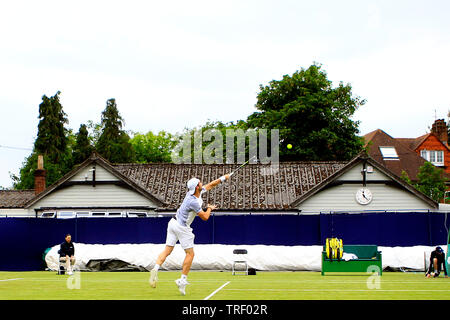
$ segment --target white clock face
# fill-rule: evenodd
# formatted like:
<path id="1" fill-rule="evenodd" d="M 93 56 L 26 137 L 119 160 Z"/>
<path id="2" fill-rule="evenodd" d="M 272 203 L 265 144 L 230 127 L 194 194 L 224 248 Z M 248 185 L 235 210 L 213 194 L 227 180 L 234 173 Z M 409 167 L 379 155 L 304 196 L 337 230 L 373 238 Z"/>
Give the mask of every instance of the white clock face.
<path id="1" fill-rule="evenodd" d="M 371 191 L 367 188 L 360 188 L 356 193 L 356 200 L 359 204 L 363 205 L 367 205 L 368 204 L 372 201 L 373 197 Z"/>

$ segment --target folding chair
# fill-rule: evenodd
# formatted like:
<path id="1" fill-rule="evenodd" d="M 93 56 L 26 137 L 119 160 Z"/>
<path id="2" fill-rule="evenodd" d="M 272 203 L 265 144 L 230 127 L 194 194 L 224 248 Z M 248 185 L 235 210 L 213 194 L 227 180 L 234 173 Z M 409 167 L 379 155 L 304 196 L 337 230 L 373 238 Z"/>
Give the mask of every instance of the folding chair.
<path id="1" fill-rule="evenodd" d="M 246 258 L 246 256 L 248 252 L 246 249 L 234 249 L 233 252 L 234 257 L 232 265 L 232 275 L 234 275 L 238 272 L 244 272 L 246 276 L 247 274 L 248 276 L 248 264 Z M 245 265 L 245 271 L 237 271 L 235 266 L 239 264 L 242 265 Z"/>
<path id="2" fill-rule="evenodd" d="M 58 275 L 62 275 L 65 274 L 65 258 L 64 258 L 60 256 L 59 255 L 59 250 L 58 253 L 58 271 L 57 269 Z M 61 260 L 64 259 L 64 261 Z"/>

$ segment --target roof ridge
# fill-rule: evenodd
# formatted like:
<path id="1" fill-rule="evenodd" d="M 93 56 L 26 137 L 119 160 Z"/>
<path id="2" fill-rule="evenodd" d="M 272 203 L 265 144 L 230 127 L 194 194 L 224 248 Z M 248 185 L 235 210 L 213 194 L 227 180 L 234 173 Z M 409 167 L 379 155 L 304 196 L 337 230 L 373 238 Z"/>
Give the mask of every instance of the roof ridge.
<path id="1" fill-rule="evenodd" d="M 217 163 L 208 164 L 188 163 L 179 163 L 181 164 L 171 163 L 158 162 L 156 163 L 120 163 L 112 164 L 113 167 L 124 166 L 150 166 L 163 165 L 186 166 L 222 166 L 239 165 L 243 163 L 221 163 L 223 164 Z M 303 161 L 299 160 L 297 161 L 279 161 L 278 164 L 323 164 L 336 163 L 340 164 L 349 162 L 346 160 L 307 160 Z M 268 163 L 262 163 L 248 164 L 251 165 L 268 165 L 273 162 Z"/>

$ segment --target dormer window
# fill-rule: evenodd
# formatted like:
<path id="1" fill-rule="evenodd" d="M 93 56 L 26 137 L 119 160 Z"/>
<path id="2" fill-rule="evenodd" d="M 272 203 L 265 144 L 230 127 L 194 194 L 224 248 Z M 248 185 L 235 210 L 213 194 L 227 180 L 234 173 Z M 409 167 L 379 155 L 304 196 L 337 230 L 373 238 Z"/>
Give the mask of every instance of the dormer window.
<path id="1" fill-rule="evenodd" d="M 441 150 L 422 150 L 420 151 L 421 157 L 430 162 L 434 165 L 437 166 L 444 166 L 444 152 Z"/>
<path id="2" fill-rule="evenodd" d="M 382 146 L 384 147 L 379 147 L 381 153 L 383 157 L 383 160 L 398 160 L 399 158 L 397 153 L 395 147 L 391 146 Z"/>

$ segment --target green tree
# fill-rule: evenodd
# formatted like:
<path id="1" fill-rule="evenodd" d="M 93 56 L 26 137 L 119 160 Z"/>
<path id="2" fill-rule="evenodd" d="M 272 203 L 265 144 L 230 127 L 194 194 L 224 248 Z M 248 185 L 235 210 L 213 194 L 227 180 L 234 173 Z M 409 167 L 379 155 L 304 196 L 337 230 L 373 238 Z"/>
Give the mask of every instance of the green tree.
<path id="1" fill-rule="evenodd" d="M 158 132 L 158 134 L 154 134 L 151 130 L 145 134 L 139 133 L 135 133 L 133 137 L 129 140 L 134 150 L 135 156 L 135 161 L 138 163 L 171 163 L 171 154 L 176 143 L 176 141 L 173 135 L 167 132 L 163 131 Z"/>
<path id="2" fill-rule="evenodd" d="M 122 129 L 124 123 L 122 118 L 119 113 L 115 99 L 109 99 L 105 109 L 102 113 L 101 123 L 102 127 L 102 132 L 97 142 L 96 149 L 103 157 L 113 163 L 127 163 L 134 162 L 135 156 L 133 148 L 129 141 L 130 139 L 129 135 Z"/>
<path id="3" fill-rule="evenodd" d="M 406 171 L 404 170 L 402 170 L 401 177 L 401 179 L 408 183 L 408 184 L 413 185 L 414 185 L 414 184 L 410 178 L 409 177 Z"/>
<path id="4" fill-rule="evenodd" d="M 227 156 L 226 152 L 227 148 L 227 131 L 236 132 L 239 130 L 245 134 L 249 128 L 244 120 L 240 120 L 235 123 L 230 121 L 226 123 L 219 121 L 207 121 L 204 125 L 192 128 L 185 128 L 183 132 L 176 135 L 176 144 L 179 146 L 185 143 L 187 138 L 188 141 L 190 153 L 185 155 L 185 148 L 178 153 L 178 156 L 184 159 L 183 161 L 187 163 L 187 161 L 196 163 L 200 162 L 196 157 L 200 154 L 202 157 L 201 162 L 205 164 L 206 157 L 210 158 L 210 163 L 227 163 Z M 249 140 L 248 136 L 245 136 L 245 146 L 244 150 L 238 150 L 237 138 L 235 138 L 233 158 L 234 159 L 233 164 L 238 158 L 238 153 L 241 152 L 248 160 L 249 146 Z M 213 145 L 217 142 L 217 147 L 222 150 L 222 155 L 215 153 L 216 149 Z M 257 130 L 251 129 L 250 130 L 257 132 Z"/>
<path id="5" fill-rule="evenodd" d="M 89 134 L 87 127 L 85 124 L 81 124 L 78 132 L 76 136 L 76 139 L 73 151 L 73 163 L 74 165 L 79 164 L 88 158 L 92 152 L 93 152 L 94 148 L 90 143 Z"/>
<path id="6" fill-rule="evenodd" d="M 92 146 L 96 146 L 101 135 L 102 131 L 102 124 L 100 123 L 95 123 L 91 120 L 88 120 L 87 123 L 87 127 L 89 134 L 89 139 L 90 143 Z"/>
<path id="7" fill-rule="evenodd" d="M 402 179 L 408 183 L 412 185 L 419 191 L 438 202 L 443 199 L 446 188 L 446 179 L 444 175 L 444 170 L 434 166 L 433 164 L 427 161 L 426 163 L 419 168 L 419 172 L 417 175 L 417 182 L 413 183 L 404 170 L 402 173 Z"/>
<path id="8" fill-rule="evenodd" d="M 39 116 L 38 133 L 34 145 L 35 152 L 49 156 L 51 162 L 56 163 L 60 161 L 63 156 L 67 151 L 68 138 L 67 135 L 67 130 L 64 126 L 68 121 L 67 116 L 64 111 L 59 99 L 60 91 L 58 91 L 55 95 L 49 98 L 45 94 L 42 98 L 42 102 L 39 106 Z"/>
<path id="9" fill-rule="evenodd" d="M 39 106 L 39 115 L 38 132 L 32 153 L 24 161 L 18 175 L 10 174 L 13 184 L 14 189 L 34 189 L 34 173 L 37 167 L 37 160 L 38 154 L 44 155 L 44 168 L 46 171 L 46 185 L 49 186 L 58 180 L 72 168 L 72 150 L 75 140 L 72 131 L 64 127 L 68 120 L 59 99 L 60 91 L 50 98 L 44 95 L 42 98 L 42 102 Z"/>
<path id="10" fill-rule="evenodd" d="M 436 167 L 430 162 L 425 162 L 425 164 L 419 168 L 419 172 L 417 176 L 418 180 L 416 187 L 418 190 L 427 195 L 434 200 L 439 202 L 444 196 L 446 188 L 445 182 L 446 180 L 444 176 L 444 170 Z"/>
<path id="11" fill-rule="evenodd" d="M 333 87 L 331 81 L 327 79 L 327 75 L 320 65 L 315 64 L 306 69 L 302 69 L 291 75 L 284 75 L 281 81 L 273 80 L 267 86 L 260 85 L 260 90 L 255 107 L 259 110 L 247 118 L 248 127 L 255 128 L 279 129 L 280 139 L 280 160 L 348 160 L 362 150 L 363 144 L 362 138 L 358 137 L 358 122 L 351 119 L 355 111 L 361 106 L 365 104 L 365 100 L 352 96 L 352 88 L 350 84 L 344 85 L 341 81 L 337 87 Z M 287 149 L 287 144 L 292 144 L 292 149 Z"/>

